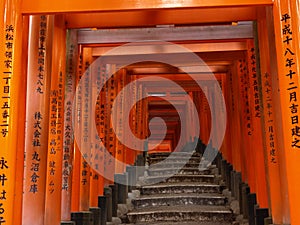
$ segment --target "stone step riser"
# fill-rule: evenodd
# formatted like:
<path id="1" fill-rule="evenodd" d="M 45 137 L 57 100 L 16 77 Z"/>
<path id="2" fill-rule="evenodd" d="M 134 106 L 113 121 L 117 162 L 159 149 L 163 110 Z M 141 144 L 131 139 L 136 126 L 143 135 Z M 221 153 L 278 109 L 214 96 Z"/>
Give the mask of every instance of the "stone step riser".
<path id="1" fill-rule="evenodd" d="M 182 163 L 169 162 L 167 163 L 155 164 L 151 164 L 149 167 L 149 169 L 165 169 L 174 168 L 178 169 L 191 168 L 199 168 L 199 164 L 197 163 L 184 163 L 186 162 Z"/>
<path id="2" fill-rule="evenodd" d="M 132 202 L 134 206 L 135 209 L 143 207 L 156 206 L 161 206 L 188 205 L 225 205 L 226 203 L 226 198 L 214 198 L 206 197 L 201 198 L 193 197 L 185 197 L 183 198 L 173 198 L 153 199 L 149 199 L 133 200 Z"/>
<path id="3" fill-rule="evenodd" d="M 215 178 L 213 177 L 204 177 L 206 176 L 200 177 L 187 177 L 181 176 L 183 177 L 171 177 L 166 179 L 158 178 L 147 178 L 145 182 L 149 184 L 166 183 L 173 183 L 190 182 L 209 183 L 215 183 Z"/>
<path id="4" fill-rule="evenodd" d="M 188 163 L 194 163 L 199 164 L 201 160 L 202 159 L 197 158 L 193 159 L 176 158 L 172 159 L 170 158 L 166 158 L 168 159 L 156 159 L 148 160 L 149 164 L 152 165 L 158 163 L 164 163 L 168 164 L 175 163 L 183 163 L 181 164 Z"/>
<path id="5" fill-rule="evenodd" d="M 201 212 L 157 212 L 155 213 L 140 214 L 134 215 L 128 215 L 129 217 L 129 221 L 132 223 L 153 222 L 158 222 L 162 221 L 167 222 L 177 222 L 182 221 L 186 222 L 191 221 L 206 222 L 204 221 L 215 222 L 231 222 L 233 218 L 232 219 L 232 214 L 228 213 L 223 213 Z"/>
<path id="6" fill-rule="evenodd" d="M 221 193 L 221 188 L 220 186 L 216 186 L 206 187 L 205 186 L 201 187 L 194 187 L 190 186 L 184 187 L 178 187 L 174 186 L 176 187 L 171 187 L 153 188 L 141 188 L 140 190 L 142 195 L 162 194 L 182 194 L 187 193 L 185 194 L 192 193 Z"/>
<path id="7" fill-rule="evenodd" d="M 158 171 L 152 170 L 154 171 L 149 170 L 148 172 L 149 176 L 159 176 L 175 174 L 190 175 L 207 175 L 212 174 L 212 172 L 208 170 L 202 171 L 197 170 L 199 169 L 190 170 L 184 169 L 178 170 L 176 169 L 172 170 L 168 169 L 170 170 L 156 170 Z"/>
<path id="8" fill-rule="evenodd" d="M 152 153 L 148 155 L 148 158 L 159 158 L 176 157 L 201 157 L 201 154 L 197 153 L 187 153 L 173 152 L 172 154 L 168 153 Z"/>

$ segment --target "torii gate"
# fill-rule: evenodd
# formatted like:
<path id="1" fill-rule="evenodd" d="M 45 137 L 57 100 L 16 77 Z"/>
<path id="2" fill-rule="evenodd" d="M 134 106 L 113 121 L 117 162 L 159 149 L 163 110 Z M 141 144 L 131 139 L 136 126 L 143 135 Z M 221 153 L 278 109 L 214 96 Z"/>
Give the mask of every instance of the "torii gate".
<path id="1" fill-rule="evenodd" d="M 113 27 L 131 27 L 159 25 L 179 23 L 184 24 L 227 22 L 246 20 L 257 20 L 261 75 L 266 81 L 260 84 L 262 89 L 261 93 L 264 106 L 271 106 L 263 108 L 265 132 L 264 136 L 269 152 L 265 152 L 265 159 L 268 171 L 267 175 L 270 195 L 270 206 L 274 224 L 300 224 L 299 205 L 300 168 L 298 164 L 300 159 L 300 136 L 298 123 L 299 75 L 300 70 L 299 47 L 299 1 L 287 0 L 248 0 L 242 1 L 232 0 L 174 1 L 168 0 L 140 1 L 136 0 L 126 1 L 115 0 L 111 1 L 99 1 L 95 0 L 77 1 L 57 0 L 32 2 L 28 0 L 5 0 L 1 2 L 0 39 L 1 76 L 0 87 L 1 123 L 0 148 L 0 224 L 22 224 L 22 210 L 23 174 L 26 103 L 26 95 L 27 59 L 28 16 L 54 14 L 54 30 L 49 32 L 54 32 L 52 44 L 57 50 L 52 57 L 52 71 L 60 72 L 64 70 L 65 60 L 65 30 L 71 28 L 94 27 L 98 28 Z M 60 84 L 59 74 L 56 82 L 52 83 L 51 89 L 59 90 Z M 37 111 L 32 118 L 33 122 L 40 123 L 41 118 Z M 45 119 L 43 128 L 48 129 L 51 124 Z M 29 41 L 35 42 L 34 34 L 30 34 Z M 43 71 L 43 76 L 49 76 L 50 71 Z M 269 138 L 273 133 L 277 133 L 275 137 Z M 272 159 L 281 163 L 272 163 Z M 232 90 L 235 95 L 239 92 Z M 277 148 L 275 153 L 275 143 Z"/>

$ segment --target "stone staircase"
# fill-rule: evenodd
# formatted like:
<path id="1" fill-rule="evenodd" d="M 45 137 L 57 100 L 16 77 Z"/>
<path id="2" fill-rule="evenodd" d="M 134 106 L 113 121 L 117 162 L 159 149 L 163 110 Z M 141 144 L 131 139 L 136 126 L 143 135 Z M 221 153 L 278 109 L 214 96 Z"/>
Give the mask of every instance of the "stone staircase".
<path id="1" fill-rule="evenodd" d="M 208 168 L 201 171 L 198 169 L 201 157 L 199 153 L 175 152 L 170 155 L 170 153 L 155 153 L 149 154 L 148 159 L 149 166 L 144 177 L 141 179 L 140 183 L 137 187 L 141 195 L 132 200 L 133 208 L 127 215 L 130 224 L 147 225 L 169 225 L 173 224 L 182 225 L 228 225 L 233 223 L 234 217 L 232 211 L 229 206 L 226 198 L 222 193 L 223 187 L 219 184 L 216 166 L 212 165 Z"/>

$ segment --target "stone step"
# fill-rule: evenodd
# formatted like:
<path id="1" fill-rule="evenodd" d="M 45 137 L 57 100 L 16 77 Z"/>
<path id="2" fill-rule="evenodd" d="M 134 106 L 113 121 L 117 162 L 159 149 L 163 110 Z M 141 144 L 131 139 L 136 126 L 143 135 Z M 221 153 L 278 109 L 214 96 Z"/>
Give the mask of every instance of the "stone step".
<path id="1" fill-rule="evenodd" d="M 129 219 L 130 223 L 135 223 L 154 222 L 182 222 L 180 221 L 189 222 L 229 222 L 233 221 L 233 216 L 232 212 L 228 207 L 222 206 L 203 206 L 187 205 L 182 206 L 172 206 L 150 207 L 130 212 L 127 215 Z"/>
<path id="2" fill-rule="evenodd" d="M 154 164 L 151 164 L 149 167 L 149 169 L 162 168 L 162 169 L 169 168 L 186 168 L 184 167 L 191 168 L 197 168 L 199 167 L 199 163 L 182 162 L 172 162 L 168 161 L 166 162 Z"/>
<path id="3" fill-rule="evenodd" d="M 199 165 L 201 158 L 199 157 L 177 157 L 171 156 L 166 158 L 162 157 L 150 158 L 147 159 L 150 165 L 158 163 L 198 163 Z"/>
<path id="4" fill-rule="evenodd" d="M 167 152 L 156 152 L 154 153 L 150 153 L 149 152 L 148 157 L 152 158 L 159 157 L 169 157 L 170 155 L 175 156 L 195 156 L 200 157 L 201 155 L 201 154 L 194 152 L 171 152 L 173 153 Z"/>
<path id="5" fill-rule="evenodd" d="M 154 168 L 148 169 L 148 172 L 149 176 L 157 176 L 175 174 L 181 174 L 192 175 L 211 174 L 212 172 L 212 171 L 208 169 L 201 171 L 197 168 L 189 167 L 186 167 L 182 168 Z"/>
<path id="6" fill-rule="evenodd" d="M 192 182 L 211 183 L 215 183 L 215 176 L 213 175 L 204 175 L 206 174 L 198 175 L 189 175 L 181 174 L 177 174 L 170 177 L 164 176 L 151 176 L 145 177 L 145 184 L 155 184 L 163 182 L 167 183 L 171 183 L 178 182 L 176 183 L 185 182 Z"/>
<path id="7" fill-rule="evenodd" d="M 131 200 L 134 206 L 135 210 L 136 209 L 143 207 L 160 206 L 165 206 L 186 205 L 225 205 L 227 202 L 227 198 L 219 194 L 210 194 L 204 193 L 206 194 L 191 193 L 193 194 L 176 194 L 168 195 L 164 194 L 150 195 L 146 195 L 136 199 Z"/>
<path id="8" fill-rule="evenodd" d="M 223 189 L 224 188 L 219 185 L 215 184 L 199 183 L 190 183 L 187 182 L 183 183 L 165 183 L 153 185 L 138 187 L 142 195 L 161 194 L 171 194 L 190 193 L 221 193 Z"/>

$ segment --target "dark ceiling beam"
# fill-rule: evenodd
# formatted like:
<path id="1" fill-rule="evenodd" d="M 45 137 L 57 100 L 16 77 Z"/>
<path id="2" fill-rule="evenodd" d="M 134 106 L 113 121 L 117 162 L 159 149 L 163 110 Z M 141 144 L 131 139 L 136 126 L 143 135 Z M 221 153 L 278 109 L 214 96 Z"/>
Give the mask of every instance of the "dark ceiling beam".
<path id="1" fill-rule="evenodd" d="M 84 29 L 78 31 L 78 44 L 99 44 L 122 43 L 153 41 L 157 40 L 162 41 L 170 41 L 174 42 L 179 41 L 198 41 L 236 39 L 243 39 L 254 38 L 253 30 L 253 26 L 251 22 L 239 25 L 223 25 L 201 26 L 177 27 L 142 28 L 118 29 L 114 30 L 110 29 L 102 29 L 98 30 Z"/>

